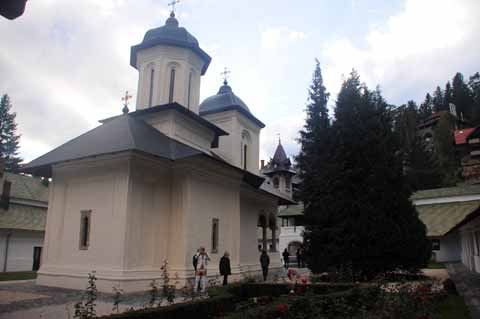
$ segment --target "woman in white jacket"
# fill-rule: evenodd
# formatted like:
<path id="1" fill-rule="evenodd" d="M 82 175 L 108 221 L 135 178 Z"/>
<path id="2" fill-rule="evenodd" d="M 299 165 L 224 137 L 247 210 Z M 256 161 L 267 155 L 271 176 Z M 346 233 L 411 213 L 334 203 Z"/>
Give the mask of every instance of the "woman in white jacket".
<path id="1" fill-rule="evenodd" d="M 197 264 L 195 276 L 194 292 L 197 292 L 199 284 L 200 282 L 200 290 L 203 294 L 205 292 L 206 286 L 207 267 L 210 260 L 210 258 L 206 252 L 204 247 L 200 247 L 197 259 Z"/>

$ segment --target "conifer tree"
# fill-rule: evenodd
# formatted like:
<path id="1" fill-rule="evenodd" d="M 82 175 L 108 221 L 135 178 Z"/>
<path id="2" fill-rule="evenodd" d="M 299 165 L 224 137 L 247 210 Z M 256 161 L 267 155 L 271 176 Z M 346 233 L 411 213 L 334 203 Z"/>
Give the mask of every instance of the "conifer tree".
<path id="1" fill-rule="evenodd" d="M 336 103 L 335 119 L 321 146 L 324 155 L 318 159 L 318 169 L 311 169 L 310 174 L 314 176 L 321 176 L 313 192 L 305 203 L 305 215 L 308 222 L 305 232 L 304 239 L 309 266 L 313 272 L 349 270 L 355 279 L 370 279 L 380 273 L 396 269 L 416 268 L 423 265 L 430 257 L 430 246 L 425 234 L 425 227 L 418 218 L 418 214 L 409 199 L 411 193 L 402 171 L 402 158 L 398 155 L 399 145 L 392 128 L 392 118 L 389 108 L 378 90 L 372 92 L 365 86 L 361 84 L 358 74 L 353 70 L 351 75 L 343 84 Z"/>
<path id="2" fill-rule="evenodd" d="M 445 89 L 443 93 L 443 106 L 442 110 L 450 111 L 449 110 L 449 106 L 453 99 L 452 92 L 452 87 L 450 82 L 449 80 L 446 84 Z"/>
<path id="3" fill-rule="evenodd" d="M 444 104 L 443 93 L 440 87 L 438 85 L 437 87 L 433 94 L 433 108 L 435 112 L 440 112 L 438 111 L 444 110 Z"/>
<path id="4" fill-rule="evenodd" d="M 464 78 L 461 73 L 457 73 L 453 79 L 452 84 L 452 102 L 456 107 L 457 116 L 460 118 L 470 119 L 472 115 L 472 106 L 473 102 L 470 90 L 466 83 L 464 82 Z"/>
<path id="5" fill-rule="evenodd" d="M 17 132 L 17 125 L 15 121 L 16 113 L 11 112 L 12 105 L 8 95 L 4 94 L 0 100 L 0 155 L 5 162 L 5 169 L 8 171 L 15 171 L 19 169 L 19 165 L 22 161 L 18 154 L 20 136 Z"/>
<path id="6" fill-rule="evenodd" d="M 454 125 L 455 120 L 450 113 L 445 113 L 440 118 L 434 130 L 434 137 L 435 135 L 434 143 L 436 162 L 444 174 L 444 178 L 443 182 L 444 186 L 454 186 L 459 180 L 458 176 L 459 174 L 459 164 L 455 156 L 454 136 L 453 134 L 455 123 Z"/>
<path id="7" fill-rule="evenodd" d="M 430 94 L 431 93 L 427 93 L 423 102 L 420 106 L 418 112 L 420 122 L 426 119 L 430 116 L 432 115 L 433 109 L 433 99 Z"/>
<path id="8" fill-rule="evenodd" d="M 474 75 L 470 76 L 469 80 L 468 85 L 470 89 L 472 97 L 472 115 L 471 120 L 473 125 L 480 125 L 480 73 L 476 72 Z"/>

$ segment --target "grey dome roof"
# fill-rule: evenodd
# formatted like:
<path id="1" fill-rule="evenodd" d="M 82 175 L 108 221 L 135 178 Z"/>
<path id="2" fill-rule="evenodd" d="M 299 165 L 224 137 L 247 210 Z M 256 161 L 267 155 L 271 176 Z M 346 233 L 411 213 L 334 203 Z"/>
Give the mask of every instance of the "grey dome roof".
<path id="1" fill-rule="evenodd" d="M 179 27 L 179 23 L 172 11 L 170 16 L 166 21 L 165 25 L 151 30 L 147 31 L 142 42 L 138 45 L 132 46 L 130 64 L 134 67 L 136 67 L 137 53 L 138 51 L 159 45 L 168 45 L 186 48 L 189 48 L 197 54 L 204 62 L 204 67 L 202 70 L 202 75 L 205 73 L 211 60 L 210 56 L 200 48 L 198 40 L 183 27 Z"/>
<path id="2" fill-rule="evenodd" d="M 202 113 L 209 112 L 213 112 L 219 110 L 224 110 L 226 107 L 237 106 L 245 110 L 250 113 L 250 111 L 246 104 L 237 96 L 233 92 L 231 88 L 226 81 L 220 88 L 217 94 L 207 98 L 200 104 L 199 108 L 199 112 Z"/>
<path id="3" fill-rule="evenodd" d="M 233 93 L 232 89 L 225 80 L 224 83 L 220 88 L 217 94 L 209 97 L 204 100 L 199 106 L 199 113 L 201 116 L 214 113 L 226 111 L 234 109 L 238 110 L 241 113 L 251 120 L 260 127 L 265 127 L 265 124 L 256 118 L 250 111 L 247 105 L 237 96 Z"/>

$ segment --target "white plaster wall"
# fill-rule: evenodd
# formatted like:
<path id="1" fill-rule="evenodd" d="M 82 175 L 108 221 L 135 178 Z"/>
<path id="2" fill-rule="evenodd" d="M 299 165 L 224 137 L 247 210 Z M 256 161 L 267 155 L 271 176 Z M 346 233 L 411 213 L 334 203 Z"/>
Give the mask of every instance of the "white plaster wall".
<path id="1" fill-rule="evenodd" d="M 220 113 L 210 114 L 203 117 L 229 133 L 229 136 L 221 136 L 219 140 L 219 147 L 214 150 L 231 164 L 243 169 L 242 158 L 242 133 L 245 129 L 251 137 L 251 144 L 248 145 L 247 158 L 247 170 L 255 174 L 259 174 L 259 148 L 260 128 L 254 124 L 247 118 L 237 111 L 229 111 Z"/>
<path id="2" fill-rule="evenodd" d="M 147 123 L 171 138 L 205 152 L 209 152 L 215 134 L 209 129 L 201 125 L 178 112 L 170 109 L 169 111 L 159 112 L 154 115 L 150 115 L 143 118 Z"/>
<path id="3" fill-rule="evenodd" d="M 460 228 L 461 254 L 461 258 L 462 262 L 466 267 L 472 271 L 480 272 L 480 217 L 477 217 L 464 225 Z"/>
<path id="4" fill-rule="evenodd" d="M 461 258 L 461 252 L 460 237 L 458 231 L 451 234 L 440 238 L 440 250 L 434 251 L 435 257 L 438 262 L 448 262 L 459 261 Z"/>
<path id="5" fill-rule="evenodd" d="M 302 226 L 291 226 L 287 227 L 281 227 L 279 239 L 279 252 L 283 252 L 285 248 L 288 248 L 288 245 L 292 242 L 298 242 L 303 243 L 303 238 L 302 233 L 303 235 L 304 227 Z"/>
<path id="6" fill-rule="evenodd" d="M 30 231 L 12 230 L 9 245 L 6 271 L 31 271 L 33 264 L 33 255 L 34 247 L 42 247 L 43 245 L 44 232 Z M 0 230 L 0 271 L 3 271 L 5 259 L 5 251 L 7 231 Z"/>
<path id="7" fill-rule="evenodd" d="M 176 70 L 173 101 L 178 103 L 198 114 L 198 109 L 200 93 L 200 81 L 201 73 L 204 63 L 194 52 L 189 49 L 169 46 L 159 46 L 151 48 L 145 49 L 137 53 L 137 69 L 139 72 L 139 77 L 137 93 L 137 110 L 147 108 L 149 101 L 150 79 L 151 75 L 149 70 L 154 69 L 154 78 L 152 102 L 152 106 L 169 103 L 170 70 L 173 65 Z M 188 106 L 188 84 L 190 71 L 192 74 L 192 79 L 190 93 L 190 106 Z"/>

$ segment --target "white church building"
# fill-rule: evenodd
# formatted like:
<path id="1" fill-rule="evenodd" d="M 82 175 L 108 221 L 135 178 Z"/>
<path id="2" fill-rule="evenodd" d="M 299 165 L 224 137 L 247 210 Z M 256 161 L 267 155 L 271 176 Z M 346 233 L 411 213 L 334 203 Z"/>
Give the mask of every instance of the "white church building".
<path id="1" fill-rule="evenodd" d="M 212 259 L 209 265 L 209 275 L 217 275 L 219 259 L 226 250 L 230 253 L 233 279 L 260 271 L 257 231 L 260 226 L 264 235 L 270 233 L 272 238 L 278 237 L 276 222 L 278 205 L 294 204 L 290 197 L 266 182 L 259 169 L 259 145 L 260 131 L 265 125 L 255 117 L 245 103 L 234 94 L 226 81 L 217 93 L 200 103 L 200 80 L 207 70 L 212 58 L 200 48 L 198 41 L 184 28 L 180 26 L 173 12 L 165 25 L 148 31 L 141 43 L 131 48 L 131 64 L 139 73 L 136 110 L 103 120 L 100 125 L 25 165 L 24 171 L 37 176 L 51 177 L 45 239 L 37 283 L 41 285 L 84 289 L 88 272 L 95 271 L 98 279 L 97 286 L 100 291 L 111 292 L 114 285 L 128 292 L 147 290 L 152 279 L 161 279 L 161 265 L 168 259 L 171 275 L 177 273 L 182 283 L 193 277 L 192 257 L 199 246 L 204 246 Z M 271 269 L 281 268 L 280 257 L 274 242 L 270 253 Z"/>

